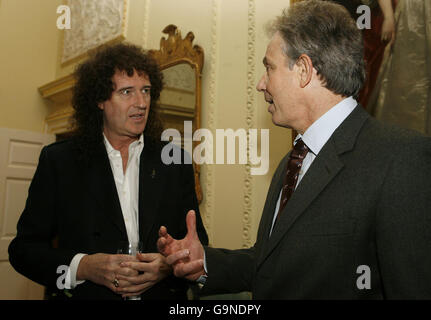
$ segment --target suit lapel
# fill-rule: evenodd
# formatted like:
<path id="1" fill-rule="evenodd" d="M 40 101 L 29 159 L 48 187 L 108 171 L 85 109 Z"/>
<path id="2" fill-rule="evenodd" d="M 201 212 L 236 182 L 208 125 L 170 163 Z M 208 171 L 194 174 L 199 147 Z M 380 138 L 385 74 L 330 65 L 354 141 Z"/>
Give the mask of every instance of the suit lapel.
<path id="1" fill-rule="evenodd" d="M 263 211 L 258 233 L 258 237 L 267 239 L 268 238 L 274 215 L 274 213 L 279 195 L 283 184 L 284 178 L 286 172 L 287 162 L 291 153 L 290 151 L 280 163 L 274 176 L 269 189 L 268 194 Z"/>
<path id="2" fill-rule="evenodd" d="M 257 236 L 257 241 L 256 243 L 260 245 L 260 247 L 264 246 L 268 241 L 270 229 L 272 224 L 275 209 L 278 197 L 284 180 L 284 176 L 286 171 L 286 165 L 291 152 L 289 152 L 283 159 L 280 163 L 277 169 L 271 182 L 262 215 Z M 258 261 L 260 261 L 265 250 L 258 250 Z"/>
<path id="3" fill-rule="evenodd" d="M 285 207 L 273 229 L 271 236 L 264 247 L 264 254 L 263 258 L 267 256 L 277 245 L 299 217 L 311 203 L 322 191 L 325 187 L 338 173 L 342 169 L 343 165 L 334 151 L 332 144 L 330 144 L 330 147 L 325 148 L 326 154 L 323 154 L 315 159 Z"/>
<path id="4" fill-rule="evenodd" d="M 93 196 L 94 200 L 98 202 L 101 211 L 100 213 L 103 219 L 110 219 L 121 234 L 121 238 L 127 239 L 127 233 L 115 183 L 105 146 L 104 146 L 103 141 L 97 148 L 96 152 L 89 165 L 87 174 L 89 189 Z"/>
<path id="5" fill-rule="evenodd" d="M 361 106 L 357 106 L 341 125 L 337 129 L 322 149 L 306 173 L 290 199 L 274 227 L 270 239 L 264 234 L 258 239 L 263 241 L 262 250 L 257 263 L 258 267 L 274 249 L 293 225 L 296 220 L 303 214 L 311 203 L 335 177 L 342 169 L 344 165 L 339 156 L 343 153 L 353 149 L 358 134 L 365 121 L 369 116 L 362 108 Z M 271 226 L 272 219 L 265 218 L 265 224 L 264 229 L 268 234 Z M 273 210 L 265 214 L 272 217 L 274 213 L 276 198 L 275 196 L 274 204 L 268 207 Z"/>
<path id="6" fill-rule="evenodd" d="M 146 141 L 144 148 L 141 154 L 139 174 L 139 229 L 140 239 L 146 248 L 152 228 L 157 220 L 157 211 L 163 191 L 162 188 L 163 182 L 166 177 L 164 170 L 164 166 L 161 162 L 160 157 L 160 152 L 151 143 Z"/>

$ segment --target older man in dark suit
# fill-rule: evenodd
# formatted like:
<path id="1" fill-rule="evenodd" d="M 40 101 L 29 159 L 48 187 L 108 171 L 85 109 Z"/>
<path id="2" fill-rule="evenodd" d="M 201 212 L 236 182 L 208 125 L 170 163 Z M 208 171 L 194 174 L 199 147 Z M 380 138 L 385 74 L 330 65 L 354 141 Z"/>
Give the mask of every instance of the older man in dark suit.
<path id="1" fill-rule="evenodd" d="M 172 271 L 161 254 L 157 252 L 156 244 L 160 225 L 166 223 L 176 236 L 181 237 L 186 234 L 185 214 L 189 209 L 198 210 L 192 165 L 165 165 L 161 159 L 162 146 L 160 142 L 161 127 L 155 116 L 153 108 L 162 90 L 162 75 L 158 67 L 148 54 L 138 47 L 126 44 L 118 44 L 101 50 L 78 68 L 76 75 L 77 81 L 74 89 L 73 104 L 75 110 L 76 134 L 72 139 L 55 143 L 42 149 L 38 167 L 30 187 L 26 205 L 17 226 L 17 235 L 9 247 L 10 261 L 16 270 L 31 279 L 45 286 L 58 297 L 70 297 L 78 299 L 120 299 L 126 297 L 149 299 L 186 299 L 187 281 L 172 277 Z M 202 242 L 207 244 L 208 238 L 198 213 L 198 233 Z M 118 250 L 123 248 L 122 241 L 130 244 L 133 255 L 129 256 L 128 248 L 121 252 L 127 254 L 117 254 Z M 144 253 L 135 255 L 132 245 Z M 61 295 L 63 289 L 69 289 L 67 295 Z"/>
<path id="2" fill-rule="evenodd" d="M 365 78 L 361 33 L 343 6 L 329 2 L 312 0 L 296 3 L 273 23 L 272 36 L 263 61 L 266 71 L 256 88 L 265 95 L 274 124 L 298 131 L 293 150 L 283 158 L 272 179 L 262 216 L 255 245 L 250 249 L 230 250 L 204 247 L 199 243 L 195 228 L 194 212 L 187 215 L 188 234 L 183 240 L 175 240 L 163 226 L 160 230 L 159 249 L 174 268 L 174 275 L 203 283 L 201 294 L 227 292 L 252 291 L 254 299 L 431 299 L 431 139 L 410 131 L 385 125 L 370 117 L 355 100 Z"/>

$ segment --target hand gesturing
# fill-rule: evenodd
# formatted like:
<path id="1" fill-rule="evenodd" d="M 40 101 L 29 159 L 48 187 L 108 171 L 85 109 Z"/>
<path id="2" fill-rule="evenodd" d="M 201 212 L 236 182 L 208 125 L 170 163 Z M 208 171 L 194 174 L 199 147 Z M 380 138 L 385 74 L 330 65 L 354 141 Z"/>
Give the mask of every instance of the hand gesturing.
<path id="1" fill-rule="evenodd" d="M 171 237 L 168 233 L 166 227 L 162 226 L 159 231 L 159 238 L 157 242 L 157 246 L 160 253 L 166 257 L 167 257 L 166 262 L 172 266 L 174 275 L 180 277 L 193 281 L 197 280 L 200 276 L 206 274 L 203 266 L 204 262 L 204 249 L 198 237 L 196 229 L 196 218 L 194 210 L 190 210 L 186 216 L 187 234 L 182 240 L 177 240 Z"/>

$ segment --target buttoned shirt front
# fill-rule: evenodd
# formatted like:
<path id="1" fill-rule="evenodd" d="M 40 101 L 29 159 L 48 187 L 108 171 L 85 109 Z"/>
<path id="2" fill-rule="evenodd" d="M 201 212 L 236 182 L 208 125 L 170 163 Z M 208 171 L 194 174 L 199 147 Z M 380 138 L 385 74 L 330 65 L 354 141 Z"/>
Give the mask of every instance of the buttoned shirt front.
<path id="1" fill-rule="evenodd" d="M 128 160 L 126 170 L 123 169 L 123 163 L 120 151 L 114 149 L 105 136 L 104 140 L 108 156 L 115 182 L 118 196 L 120 203 L 126 228 L 129 243 L 137 243 L 139 240 L 139 204 L 138 200 L 139 184 L 139 171 L 140 155 L 144 146 L 143 135 L 141 135 L 139 140 L 133 142 L 129 145 L 128 154 Z"/>

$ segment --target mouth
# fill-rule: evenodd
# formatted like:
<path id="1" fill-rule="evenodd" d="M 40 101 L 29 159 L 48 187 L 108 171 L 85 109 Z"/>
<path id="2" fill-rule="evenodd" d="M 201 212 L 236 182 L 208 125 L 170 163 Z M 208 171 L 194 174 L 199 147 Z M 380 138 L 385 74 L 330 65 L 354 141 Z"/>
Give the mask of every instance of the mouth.
<path id="1" fill-rule="evenodd" d="M 266 92 L 265 91 L 264 97 L 265 101 L 270 104 L 273 104 L 273 98 Z"/>
<path id="2" fill-rule="evenodd" d="M 137 112 L 135 113 L 134 113 L 128 116 L 133 120 L 138 121 L 139 121 L 143 120 L 145 117 L 145 112 Z"/>
<path id="3" fill-rule="evenodd" d="M 274 104 L 274 102 L 272 98 L 268 96 L 265 96 L 265 101 L 269 104 L 268 108 L 268 112 L 272 112 L 272 108 L 271 108 Z"/>

